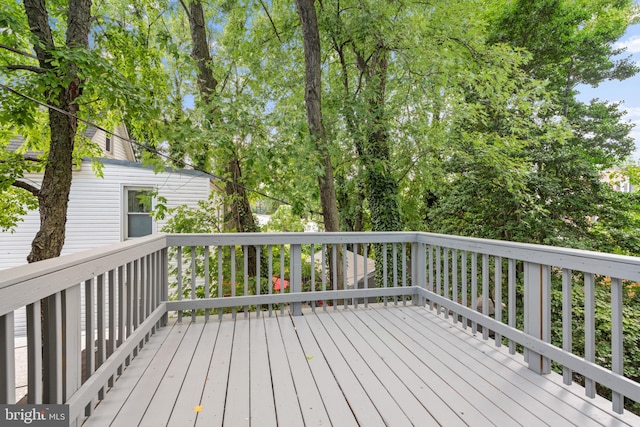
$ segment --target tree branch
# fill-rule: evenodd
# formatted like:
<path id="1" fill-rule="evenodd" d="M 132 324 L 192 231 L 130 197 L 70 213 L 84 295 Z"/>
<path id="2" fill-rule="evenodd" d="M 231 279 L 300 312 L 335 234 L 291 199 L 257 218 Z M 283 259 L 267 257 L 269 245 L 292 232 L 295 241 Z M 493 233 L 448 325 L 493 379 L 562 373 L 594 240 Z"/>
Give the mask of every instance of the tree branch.
<path id="1" fill-rule="evenodd" d="M 13 71 L 20 70 L 30 71 L 35 73 L 42 74 L 46 72 L 47 71 L 37 66 L 23 65 L 9 65 L 2 67 L 9 71 Z"/>
<path id="2" fill-rule="evenodd" d="M 191 20 L 191 16 L 189 11 L 189 7 L 185 4 L 184 0 L 180 0 L 180 3 L 184 9 L 187 16 L 189 20 Z"/>
<path id="3" fill-rule="evenodd" d="M 35 55 L 25 52 L 19 50 L 10 46 L 0 43 L 0 48 L 13 52 L 17 54 L 35 59 L 39 59 Z"/>
<path id="4" fill-rule="evenodd" d="M 12 186 L 23 189 L 29 192 L 35 196 L 38 197 L 40 192 L 40 189 L 25 182 L 19 181 L 13 181 Z"/>
<path id="5" fill-rule="evenodd" d="M 279 33 L 271 16 L 266 6 L 263 1 L 264 0 L 259 0 L 259 1 L 269 20 L 274 30 L 276 36 L 280 43 L 282 43 L 282 41 L 280 38 Z"/>

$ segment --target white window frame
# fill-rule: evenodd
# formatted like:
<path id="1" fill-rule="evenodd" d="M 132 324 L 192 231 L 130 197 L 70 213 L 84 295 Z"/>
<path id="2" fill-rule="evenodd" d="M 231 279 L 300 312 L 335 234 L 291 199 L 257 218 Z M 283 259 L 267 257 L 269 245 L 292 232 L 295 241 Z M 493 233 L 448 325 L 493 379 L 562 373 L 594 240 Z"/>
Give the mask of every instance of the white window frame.
<path id="1" fill-rule="evenodd" d="M 152 186 L 128 185 L 124 185 L 122 188 L 122 206 L 121 210 L 122 214 L 122 241 L 138 238 L 136 237 L 129 237 L 129 215 L 135 214 L 137 213 L 130 213 L 128 203 L 129 191 L 143 191 L 154 192 L 155 188 Z M 156 233 L 157 229 L 156 221 L 151 217 L 151 234 Z M 155 209 L 155 197 L 152 199 L 151 210 Z"/>

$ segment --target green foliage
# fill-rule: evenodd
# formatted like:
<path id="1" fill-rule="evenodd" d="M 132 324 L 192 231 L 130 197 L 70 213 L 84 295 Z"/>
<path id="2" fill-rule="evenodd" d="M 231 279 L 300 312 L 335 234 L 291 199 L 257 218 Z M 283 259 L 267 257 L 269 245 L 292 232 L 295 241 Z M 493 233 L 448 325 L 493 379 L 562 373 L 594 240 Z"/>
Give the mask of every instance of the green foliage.
<path id="1" fill-rule="evenodd" d="M 292 206 L 280 205 L 270 219 L 264 228 L 264 231 L 273 232 L 300 232 L 304 231 L 305 225 L 305 221 L 298 215 L 294 215 Z"/>

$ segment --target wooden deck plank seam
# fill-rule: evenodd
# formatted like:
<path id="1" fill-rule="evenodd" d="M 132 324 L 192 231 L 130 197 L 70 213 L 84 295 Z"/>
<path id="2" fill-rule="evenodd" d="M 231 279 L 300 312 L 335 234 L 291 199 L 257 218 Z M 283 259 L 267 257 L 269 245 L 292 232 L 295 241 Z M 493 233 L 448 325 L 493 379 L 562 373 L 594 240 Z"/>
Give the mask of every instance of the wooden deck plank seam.
<path id="1" fill-rule="evenodd" d="M 470 356 L 468 351 L 462 351 L 457 361 L 461 366 L 465 366 L 479 375 L 488 383 L 500 390 L 510 390 L 509 397 L 533 415 L 545 422 L 548 422 L 556 417 L 565 419 L 565 422 L 575 425 L 577 421 L 567 417 L 565 412 L 559 411 L 555 411 L 547 404 L 543 402 L 533 393 L 531 389 L 527 390 L 523 386 L 519 381 L 527 381 L 514 371 L 509 371 L 510 375 L 507 375 L 507 371 L 498 367 L 492 367 L 486 366 L 482 360 Z M 429 342 L 436 342 L 440 341 L 446 343 L 447 348 L 454 343 L 444 340 L 440 335 L 433 335 L 435 330 L 425 328 L 415 329 Z M 403 313 L 413 319 L 416 323 L 420 321 L 412 310 L 408 310 Z M 400 320 L 399 313 L 388 313 L 395 316 Z M 583 422 L 594 421 L 587 418 L 582 418 Z M 539 394 L 540 388 L 532 390 Z M 578 414 L 574 413 L 575 417 L 583 414 Z M 481 342 L 480 345 L 487 345 Z M 563 408 L 568 411 L 569 408 Z"/>
<path id="2" fill-rule="evenodd" d="M 366 325 L 361 317 L 356 315 L 350 311 L 343 311 L 342 314 L 345 321 L 350 323 L 353 327 L 368 344 L 372 346 L 380 359 L 393 371 L 420 403 L 430 414 L 434 419 L 438 419 L 443 425 L 451 426 L 458 425 L 467 425 L 463 420 L 460 414 L 448 405 L 433 389 L 429 383 L 425 381 L 400 357 L 391 349 L 390 345 L 378 336 Z M 479 420 L 484 417 L 478 412 L 474 420 L 477 426 Z M 487 424 L 491 424 L 486 420 Z"/>
<path id="3" fill-rule="evenodd" d="M 450 328 L 442 331 L 441 336 L 453 343 L 451 336 L 462 338 L 458 341 L 473 348 L 465 338 L 471 336 L 481 343 L 489 345 L 483 353 L 500 364 L 513 370 L 517 368 L 518 374 L 535 387 L 542 388 L 557 402 L 573 410 L 577 410 L 577 406 L 581 407 L 578 411 L 592 418 L 600 424 L 606 420 L 610 424 L 612 416 L 626 425 L 630 422 L 637 422 L 636 416 L 630 416 L 628 412 L 624 414 L 617 414 L 610 411 L 611 402 L 599 396 L 594 399 L 587 397 L 584 392 L 584 388 L 574 383 L 571 387 L 562 383 L 562 378 L 555 375 L 546 375 L 541 377 L 549 381 L 540 383 L 540 375 L 528 369 L 520 354 L 514 355 L 508 354 L 507 348 L 494 346 L 492 340 L 483 340 L 480 336 L 472 336 L 468 330 L 464 330 L 458 325 L 452 323 Z M 416 310 L 413 312 L 423 317 L 428 321 L 432 314 L 428 311 Z M 581 405 L 571 405 L 564 400 L 569 399 L 575 402 L 585 402 Z M 486 359 L 478 358 L 483 363 L 488 363 Z M 552 391 L 544 387 L 553 387 Z M 559 400 L 558 397 L 565 397 Z"/>
<path id="4" fill-rule="evenodd" d="M 587 425 L 596 421 L 567 403 L 557 398 L 558 396 L 540 386 L 540 376 L 529 370 L 526 366 L 520 365 L 513 367 L 506 366 L 502 363 L 490 357 L 485 356 L 486 352 L 496 347 L 492 345 L 493 340 L 485 340 L 478 337 L 478 347 L 473 347 L 469 341 L 452 333 L 453 324 L 449 325 L 448 329 L 443 329 L 446 324 L 442 324 L 439 329 L 431 329 L 438 337 L 429 338 L 441 340 L 448 346 L 459 349 L 466 358 L 472 358 L 471 363 L 480 368 L 486 368 L 495 374 L 494 376 L 486 375 L 488 381 L 495 382 L 497 377 L 501 377 L 518 389 L 523 391 L 535 401 L 540 401 L 544 406 L 543 410 L 549 409 L 572 424 Z M 423 314 L 419 312 L 408 310 L 407 313 L 414 318 Z M 472 351 L 480 346 L 488 346 L 482 348 L 482 354 Z M 532 381 L 532 377 L 525 374 L 530 373 L 537 377 L 537 381 Z M 427 317 L 423 317 L 424 321 L 428 321 Z"/>
<path id="5" fill-rule="evenodd" d="M 452 371 L 480 393 L 489 401 L 500 407 L 504 414 L 504 408 L 508 407 L 508 417 L 512 418 L 518 424 L 523 420 L 532 418 L 537 419 L 542 423 L 549 423 L 549 419 L 543 419 L 541 412 L 531 410 L 530 405 L 537 405 L 535 401 L 525 403 L 518 397 L 522 397 L 517 388 L 510 388 L 508 393 L 503 389 L 504 383 L 496 384 L 495 376 L 488 372 L 487 376 L 479 374 L 477 366 L 462 363 L 460 358 L 464 358 L 464 353 L 456 359 L 456 369 Z M 439 345 L 428 345 L 434 342 L 426 336 L 426 328 L 421 328 L 414 322 L 409 322 L 388 310 L 380 312 L 385 319 L 398 326 L 406 323 L 408 328 L 403 331 L 412 338 L 416 344 L 432 356 L 443 360 L 452 356 Z M 465 375 L 461 376 L 458 371 L 464 369 Z M 538 405 L 540 411 L 544 411 L 543 405 Z"/>
<path id="6" fill-rule="evenodd" d="M 366 362 L 341 328 L 336 326 L 331 319 L 335 316 L 323 316 L 322 325 L 327 332 L 345 361 L 357 379 L 366 394 L 381 415 L 387 425 L 392 420 L 395 425 L 411 425 L 410 421 L 401 407 L 397 399 L 385 383 L 381 381 L 377 374 Z"/>
<path id="7" fill-rule="evenodd" d="M 418 364 L 422 363 L 445 383 L 455 383 L 454 387 L 468 403 L 480 412 L 495 414 L 500 414 L 500 420 L 510 420 L 509 424 L 520 424 L 516 415 L 505 412 L 504 403 L 500 390 L 493 390 L 493 394 L 489 395 L 482 387 L 484 384 L 479 377 L 467 372 L 462 376 L 455 370 L 448 366 L 449 362 L 446 358 L 451 356 L 445 352 L 440 355 L 437 347 L 428 348 L 422 345 L 422 340 L 411 333 L 410 325 L 398 325 L 393 322 L 389 322 L 390 319 L 384 316 L 386 309 L 378 311 L 381 316 L 371 316 L 374 321 L 398 340 L 402 338 L 401 343 L 416 359 Z"/>

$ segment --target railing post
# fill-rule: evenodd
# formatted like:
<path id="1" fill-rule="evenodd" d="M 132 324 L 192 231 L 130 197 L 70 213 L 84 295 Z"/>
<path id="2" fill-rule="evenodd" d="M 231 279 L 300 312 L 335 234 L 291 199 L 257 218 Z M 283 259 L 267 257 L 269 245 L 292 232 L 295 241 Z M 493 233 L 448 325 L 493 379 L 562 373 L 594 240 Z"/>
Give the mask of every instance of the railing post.
<path id="1" fill-rule="evenodd" d="M 45 341 L 43 343 L 44 348 L 43 359 L 47 363 L 43 364 L 45 385 L 43 389 L 43 403 L 63 404 L 62 387 L 62 318 L 61 297 L 60 293 L 56 293 L 46 298 L 45 317 L 46 330 L 44 334 Z"/>
<path id="2" fill-rule="evenodd" d="M 550 338 L 550 288 L 549 267 L 536 263 L 524 262 L 524 332 L 529 335 L 544 341 L 549 342 Z M 528 363 L 530 369 L 539 374 L 545 374 L 550 372 L 550 360 L 528 349 L 525 349 L 525 359 Z"/>
<path id="3" fill-rule="evenodd" d="M 64 291 L 62 300 L 63 310 L 64 332 L 64 355 L 63 359 L 65 376 L 64 381 L 63 401 L 66 401 L 81 385 L 81 296 L 80 285 L 78 284 Z"/>
<path id="4" fill-rule="evenodd" d="M 426 244 L 417 242 L 412 243 L 411 265 L 412 285 L 418 287 L 425 289 L 427 288 L 426 268 Z M 424 306 L 425 304 L 425 298 L 414 294 L 412 303 L 415 305 Z"/>
<path id="5" fill-rule="evenodd" d="M 302 253 L 300 244 L 292 244 L 290 252 L 291 262 L 290 281 L 291 279 L 291 293 L 298 293 L 302 292 Z M 298 316 L 302 314 L 302 302 L 295 302 L 291 304 L 291 312 L 294 316 Z"/>
<path id="6" fill-rule="evenodd" d="M 0 403 L 7 404 L 11 404 L 15 403 L 15 361 L 14 338 L 14 313 L 10 312 L 5 315 L 0 317 L 0 379 Z"/>

